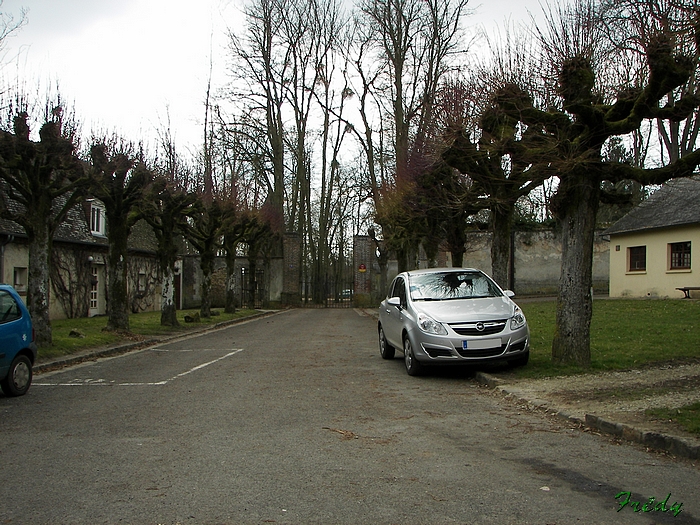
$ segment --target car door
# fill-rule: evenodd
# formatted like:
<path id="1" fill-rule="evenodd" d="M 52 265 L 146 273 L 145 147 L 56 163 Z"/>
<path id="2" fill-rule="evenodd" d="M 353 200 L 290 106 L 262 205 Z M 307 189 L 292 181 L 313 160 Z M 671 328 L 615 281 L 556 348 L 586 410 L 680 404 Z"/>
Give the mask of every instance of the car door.
<path id="1" fill-rule="evenodd" d="M 17 352 L 22 348 L 21 335 L 22 331 L 21 322 L 22 312 L 14 297 L 4 290 L 0 290 L 0 377 L 4 377 L 9 367 Z"/>
<path id="2" fill-rule="evenodd" d="M 402 276 L 397 276 L 390 287 L 390 292 L 387 298 L 395 297 L 399 298 L 401 306 L 391 305 L 386 301 L 384 303 L 384 320 L 383 325 L 385 336 L 391 345 L 397 348 L 402 349 L 403 344 L 402 339 L 403 317 L 403 309 L 406 305 L 406 292 L 405 281 Z"/>

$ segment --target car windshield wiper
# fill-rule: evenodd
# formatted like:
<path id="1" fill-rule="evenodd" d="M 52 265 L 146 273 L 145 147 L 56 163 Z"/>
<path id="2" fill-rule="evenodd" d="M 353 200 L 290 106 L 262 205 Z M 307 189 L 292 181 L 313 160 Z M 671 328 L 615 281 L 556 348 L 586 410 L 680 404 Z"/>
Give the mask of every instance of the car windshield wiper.
<path id="1" fill-rule="evenodd" d="M 420 298 L 415 298 L 412 300 L 417 301 L 439 301 L 444 300 L 440 298 L 426 297 L 418 297 Z"/>

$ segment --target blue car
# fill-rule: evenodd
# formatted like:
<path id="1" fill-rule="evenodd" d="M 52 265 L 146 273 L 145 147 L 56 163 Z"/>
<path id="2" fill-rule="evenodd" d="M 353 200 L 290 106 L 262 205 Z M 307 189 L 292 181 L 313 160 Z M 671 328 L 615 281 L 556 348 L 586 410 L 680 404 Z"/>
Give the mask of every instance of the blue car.
<path id="1" fill-rule="evenodd" d="M 31 384 L 33 374 L 32 369 L 37 353 L 32 322 L 28 311 L 22 300 L 12 286 L 0 284 L 0 387 L 7 397 L 24 395 L 28 390 Z"/>

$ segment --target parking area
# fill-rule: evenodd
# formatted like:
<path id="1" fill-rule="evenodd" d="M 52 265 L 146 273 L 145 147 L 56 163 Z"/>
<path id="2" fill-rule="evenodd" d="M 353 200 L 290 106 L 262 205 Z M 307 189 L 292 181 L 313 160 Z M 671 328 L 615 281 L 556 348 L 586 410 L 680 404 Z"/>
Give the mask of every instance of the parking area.
<path id="1" fill-rule="evenodd" d="M 232 357 L 243 351 L 242 347 L 228 351 L 218 348 L 177 348 L 184 345 L 180 342 L 167 345 L 160 345 L 120 356 L 104 358 L 82 364 L 70 369 L 47 373 L 36 377 L 32 387 L 116 386 L 164 386 L 183 377 Z M 113 367 L 112 360 L 119 360 L 124 363 L 124 367 Z M 154 356 L 156 356 L 157 367 L 153 367 Z"/>

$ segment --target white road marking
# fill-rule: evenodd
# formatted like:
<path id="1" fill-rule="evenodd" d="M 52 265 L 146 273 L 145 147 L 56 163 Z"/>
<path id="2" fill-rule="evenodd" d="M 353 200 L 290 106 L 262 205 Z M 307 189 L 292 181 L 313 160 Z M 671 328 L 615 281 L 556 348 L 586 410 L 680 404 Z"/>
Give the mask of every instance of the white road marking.
<path id="1" fill-rule="evenodd" d="M 32 383 L 32 386 L 162 386 L 220 361 L 243 351 L 241 347 L 240 349 L 235 349 L 227 354 L 211 361 L 198 365 L 184 372 L 178 374 L 164 381 L 152 382 L 130 382 L 118 383 L 115 381 L 107 381 L 103 379 L 93 379 L 89 378 L 83 379 L 75 379 L 65 383 L 54 383 L 48 382 Z M 169 350 L 156 349 L 159 351 L 167 351 Z"/>

